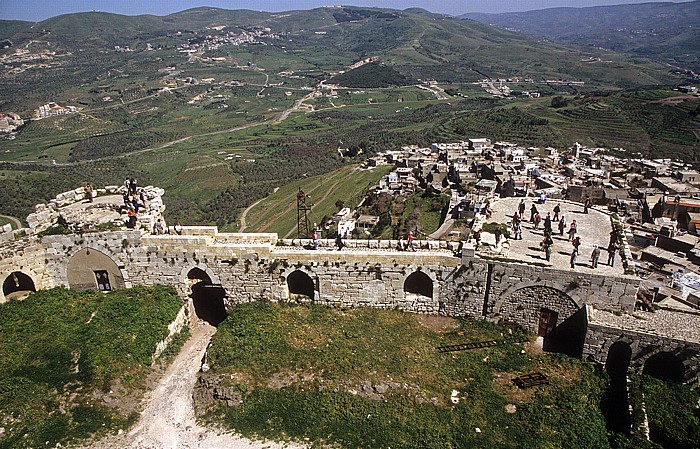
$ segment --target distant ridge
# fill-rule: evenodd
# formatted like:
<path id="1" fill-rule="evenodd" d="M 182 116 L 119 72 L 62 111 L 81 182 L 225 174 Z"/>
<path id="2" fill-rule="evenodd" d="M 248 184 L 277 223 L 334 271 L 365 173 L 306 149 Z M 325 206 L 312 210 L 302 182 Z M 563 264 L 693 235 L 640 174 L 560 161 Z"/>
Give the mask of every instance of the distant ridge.
<path id="1" fill-rule="evenodd" d="M 578 8 L 565 7 L 513 13 L 490 14 L 480 13 L 468 13 L 459 17 L 512 30 L 516 30 L 529 35 L 568 44 L 583 45 L 605 48 L 652 58 L 700 72 L 700 1 L 678 3 L 664 2 Z"/>

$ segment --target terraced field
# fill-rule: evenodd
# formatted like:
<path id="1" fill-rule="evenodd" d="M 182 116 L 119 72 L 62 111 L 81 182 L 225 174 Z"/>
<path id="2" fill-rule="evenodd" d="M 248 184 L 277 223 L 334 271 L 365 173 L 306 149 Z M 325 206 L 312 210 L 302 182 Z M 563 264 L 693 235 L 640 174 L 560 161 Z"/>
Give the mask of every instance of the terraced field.
<path id="1" fill-rule="evenodd" d="M 339 200 L 343 201 L 347 207 L 355 207 L 362 199 L 366 189 L 378 183 L 379 179 L 389 171 L 389 167 L 378 167 L 361 171 L 357 166 L 346 166 L 327 174 L 308 178 L 283 186 L 256 205 L 249 211 L 246 232 L 277 232 L 280 237 L 296 237 L 297 214 L 296 207 L 296 197 L 299 187 L 309 196 L 313 205 L 309 217 L 311 223 L 320 223 L 322 218 L 336 213 L 338 209 L 334 204 Z"/>
<path id="2" fill-rule="evenodd" d="M 640 147 L 648 146 L 651 142 L 643 127 L 631 120 L 618 108 L 603 102 L 596 102 L 580 107 L 558 111 L 556 114 L 564 118 L 558 126 L 565 134 L 573 136 L 587 136 L 595 145 L 605 147 L 623 147 L 627 146 Z"/>

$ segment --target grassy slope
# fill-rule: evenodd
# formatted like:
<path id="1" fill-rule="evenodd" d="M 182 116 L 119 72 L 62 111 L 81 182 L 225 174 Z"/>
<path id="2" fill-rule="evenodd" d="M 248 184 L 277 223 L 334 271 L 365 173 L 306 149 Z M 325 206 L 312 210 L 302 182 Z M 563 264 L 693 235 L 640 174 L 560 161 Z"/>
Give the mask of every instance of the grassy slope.
<path id="1" fill-rule="evenodd" d="M 143 380 L 148 371 L 155 345 L 168 334 L 167 325 L 172 321 L 182 305 L 182 301 L 171 288 L 155 287 L 124 290 L 110 293 L 68 291 L 60 288 L 35 293 L 22 301 L 11 301 L 0 305 L 0 426 L 6 430 L 0 437 L 0 448 L 35 447 L 53 446 L 75 439 L 81 439 L 95 433 L 127 426 L 136 417 L 106 404 L 100 399 L 111 390 L 118 391 L 120 395 L 133 394 L 134 389 L 143 388 Z"/>
<path id="2" fill-rule="evenodd" d="M 356 448 L 398 447 L 407 448 L 478 447 L 482 448 L 569 447 L 608 448 L 603 418 L 597 408 L 603 385 L 602 379 L 595 375 L 591 367 L 575 360 L 523 351 L 523 345 L 513 341 L 499 347 L 444 354 L 436 353 L 435 346 L 491 339 L 513 339 L 506 329 L 486 322 L 463 321 L 453 332 L 436 332 L 421 325 L 420 321 L 429 317 L 384 310 L 362 309 L 341 310 L 317 306 L 274 305 L 266 303 L 239 305 L 214 335 L 209 352 L 209 361 L 213 372 L 243 394 L 243 406 L 218 409 L 214 416 L 246 435 L 301 439 Z M 551 377 L 550 385 L 522 391 L 511 384 L 511 377 L 539 370 Z M 363 390 L 363 381 L 374 385 L 395 382 L 398 388 L 390 388 L 379 400 L 351 393 Z M 450 399 L 453 390 L 458 390 L 459 404 L 453 405 Z M 510 415 L 505 408 L 508 403 L 516 405 L 517 411 Z"/>
<path id="3" fill-rule="evenodd" d="M 342 200 L 349 207 L 355 207 L 362 198 L 362 194 L 367 188 L 377 184 L 380 178 L 388 172 L 389 167 L 380 167 L 369 170 L 357 170 L 357 166 L 347 166 L 324 175 L 299 180 L 285 186 L 280 186 L 279 190 L 269 196 L 252 208 L 248 215 L 246 232 L 276 232 L 282 237 L 287 236 L 296 237 L 295 229 L 297 225 L 296 198 L 298 188 L 302 189 L 306 194 L 311 196 L 311 201 L 314 205 L 309 216 L 311 223 L 320 223 L 320 219 L 325 215 L 330 216 L 338 211 L 335 205 L 335 201 Z"/>

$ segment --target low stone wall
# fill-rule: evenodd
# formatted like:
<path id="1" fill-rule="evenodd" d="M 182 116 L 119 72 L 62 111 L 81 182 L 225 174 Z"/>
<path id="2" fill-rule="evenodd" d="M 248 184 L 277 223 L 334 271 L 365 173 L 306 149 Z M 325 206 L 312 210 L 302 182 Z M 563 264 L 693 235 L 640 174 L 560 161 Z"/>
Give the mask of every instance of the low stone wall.
<path id="1" fill-rule="evenodd" d="M 100 189 L 93 189 L 94 204 L 86 204 L 84 209 L 71 208 L 74 204 L 87 202 L 87 195 L 84 187 L 61 193 L 47 203 L 37 204 L 35 208 L 35 212 L 27 216 L 28 233 L 39 233 L 56 224 L 61 212 L 68 222 L 83 225 L 89 225 L 98 223 L 108 219 L 112 219 L 122 223 L 126 221 L 125 211 L 121 217 L 116 211 L 124 203 L 120 200 L 110 204 L 95 199 L 108 195 L 123 195 L 126 191 L 125 186 L 108 186 Z M 147 186 L 142 188 L 148 204 L 139 214 L 138 226 L 148 232 L 152 231 L 157 219 L 163 219 L 162 214 L 165 209 L 162 199 L 163 189 L 152 186 Z M 112 214 L 104 213 L 106 209 L 114 210 Z M 94 215 L 92 211 L 97 211 Z"/>
<path id="2" fill-rule="evenodd" d="M 175 334 L 179 333 L 188 323 L 188 314 L 187 312 L 188 308 L 187 304 L 183 304 L 175 318 L 168 326 L 168 335 L 160 342 L 156 346 L 151 362 L 152 364 L 156 361 L 171 342 Z"/>

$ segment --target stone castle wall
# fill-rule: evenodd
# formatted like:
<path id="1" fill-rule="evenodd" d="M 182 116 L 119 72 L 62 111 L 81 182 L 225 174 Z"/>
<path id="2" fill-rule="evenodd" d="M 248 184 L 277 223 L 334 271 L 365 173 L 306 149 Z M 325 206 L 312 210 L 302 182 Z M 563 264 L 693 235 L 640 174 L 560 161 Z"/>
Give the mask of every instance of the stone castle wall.
<path id="1" fill-rule="evenodd" d="M 646 361 L 651 357 L 661 352 L 672 354 L 682 362 L 684 369 L 684 381 L 696 382 L 700 381 L 700 344 L 682 339 L 669 337 L 647 332 L 641 332 L 637 330 L 618 328 L 607 325 L 598 324 L 588 322 L 587 329 L 583 350 L 583 359 L 593 361 L 605 366 L 608 360 L 609 352 L 614 343 L 621 342 L 626 343 L 631 348 L 631 357 L 629 366 L 631 370 L 640 371 L 644 368 Z"/>
<path id="2" fill-rule="evenodd" d="M 485 260 L 475 256 L 465 246 L 462 259 L 455 255 L 456 245 L 436 243 L 434 248 L 415 252 L 390 250 L 377 241 L 347 241 L 353 250 L 336 251 L 329 244 L 315 252 L 278 240 L 276 234 L 224 234 L 211 227 L 185 227 L 182 235 L 147 235 L 134 230 L 110 232 L 33 237 L 5 244 L 0 267 L 0 275 L 4 279 L 14 271 L 23 271 L 34 279 L 37 289 L 61 285 L 70 287 L 77 275 L 90 279 L 91 270 L 106 270 L 117 287 L 125 286 L 165 284 L 174 286 L 184 296 L 189 294 L 188 273 L 195 268 L 202 270 L 214 284 L 221 285 L 226 291 L 229 305 L 258 299 L 285 300 L 289 299 L 289 287 L 285 279 L 296 270 L 305 273 L 314 283 L 313 300 L 318 303 L 348 306 L 372 306 L 427 313 L 443 313 L 454 316 L 498 316 L 531 325 L 536 310 L 548 296 L 528 289 L 538 286 L 553 289 L 551 309 L 559 310 L 562 317 L 585 304 L 593 304 L 615 310 L 630 310 L 634 303 L 637 279 L 627 277 L 611 277 L 564 271 L 520 263 Z M 415 294 L 405 291 L 406 280 L 414 273 L 424 273 L 423 281 L 432 284 L 432 294 Z M 528 314 L 522 312 L 523 306 L 532 312 Z"/>

